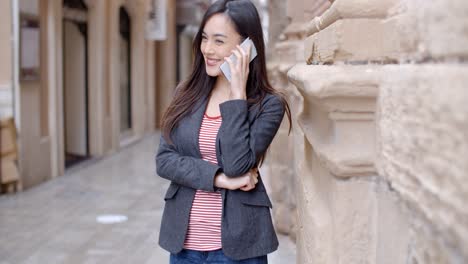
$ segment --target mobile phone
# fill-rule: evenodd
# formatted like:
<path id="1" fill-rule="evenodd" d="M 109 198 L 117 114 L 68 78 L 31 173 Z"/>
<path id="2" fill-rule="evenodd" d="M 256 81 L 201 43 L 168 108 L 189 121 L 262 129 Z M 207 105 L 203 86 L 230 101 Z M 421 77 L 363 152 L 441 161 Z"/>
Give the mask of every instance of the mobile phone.
<path id="1" fill-rule="evenodd" d="M 249 64 L 257 55 L 257 51 L 252 40 L 250 38 L 246 38 L 241 44 L 240 47 L 244 49 L 244 51 L 247 51 L 247 47 L 249 43 L 250 44 L 251 50 L 250 55 L 250 59 Z M 220 67 L 221 70 L 230 83 L 231 80 L 231 74 L 229 66 L 229 64 L 225 61 Z M 233 54 L 229 57 L 234 64 L 235 65 L 237 61 L 237 57 Z"/>

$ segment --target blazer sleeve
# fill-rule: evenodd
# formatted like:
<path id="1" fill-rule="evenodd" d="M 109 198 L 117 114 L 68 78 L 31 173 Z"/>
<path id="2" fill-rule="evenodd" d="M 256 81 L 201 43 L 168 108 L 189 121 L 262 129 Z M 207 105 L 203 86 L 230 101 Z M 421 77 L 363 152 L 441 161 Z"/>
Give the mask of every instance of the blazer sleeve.
<path id="1" fill-rule="evenodd" d="M 261 112 L 251 125 L 248 116 L 248 106 L 246 100 L 230 100 L 220 104 L 220 110 L 222 117 L 222 123 L 219 136 L 220 146 L 222 152 L 221 156 L 223 167 L 223 172 L 230 177 L 235 177 L 243 175 L 256 165 L 259 157 L 265 153 L 277 132 L 281 124 L 285 112 L 283 104 L 279 97 L 275 96 L 271 96 L 266 99 L 262 106 Z"/>
<path id="2" fill-rule="evenodd" d="M 214 178 L 216 174 L 220 169 L 220 167 L 216 165 L 198 158 L 180 155 L 174 146 L 167 143 L 161 134 L 160 143 L 156 157 L 156 166 L 157 174 L 161 177 L 181 185 L 195 189 L 199 189 L 214 192 Z"/>

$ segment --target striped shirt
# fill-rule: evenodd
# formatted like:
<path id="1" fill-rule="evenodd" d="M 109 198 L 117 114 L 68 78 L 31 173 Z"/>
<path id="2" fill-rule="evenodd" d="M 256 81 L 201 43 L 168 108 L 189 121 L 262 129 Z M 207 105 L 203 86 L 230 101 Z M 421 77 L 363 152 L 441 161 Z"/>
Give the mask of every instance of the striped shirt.
<path id="1" fill-rule="evenodd" d="M 221 226 L 222 200 L 220 192 L 210 192 L 201 190 L 197 190 L 191 209 L 187 234 L 184 245 L 185 249 L 204 251 L 210 251 L 222 248 L 221 241 Z M 217 164 L 216 147 L 216 137 L 222 121 L 221 116 L 215 117 L 210 117 L 205 114 L 201 125 L 199 136 L 199 146 L 202 159 L 212 163 Z"/>

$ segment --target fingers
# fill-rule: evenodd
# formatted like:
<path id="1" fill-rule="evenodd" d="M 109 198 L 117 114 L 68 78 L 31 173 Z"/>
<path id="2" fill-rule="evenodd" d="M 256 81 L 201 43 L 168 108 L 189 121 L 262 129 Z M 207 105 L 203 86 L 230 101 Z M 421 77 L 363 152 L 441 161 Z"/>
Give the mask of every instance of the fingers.
<path id="1" fill-rule="evenodd" d="M 244 72 L 248 73 L 249 69 L 249 65 L 250 59 L 249 61 L 250 55 L 250 49 L 251 51 L 250 44 L 247 48 L 247 51 L 244 50 L 240 45 L 236 45 L 236 49 L 232 51 L 235 56 L 237 57 L 237 61 L 236 65 L 235 65 L 240 72 Z"/>
<path id="2" fill-rule="evenodd" d="M 237 45 L 237 49 L 239 52 L 241 56 L 241 63 L 242 69 L 246 70 L 246 67 L 248 70 L 248 59 L 247 54 L 244 49 L 239 46 L 241 45 Z"/>
<path id="3" fill-rule="evenodd" d="M 243 68 L 247 75 L 248 75 L 249 71 L 250 56 L 251 50 L 251 45 L 249 44 L 247 44 L 246 48 L 247 50 L 244 49 L 239 46 L 238 47 L 238 48 L 243 56 L 243 64 L 244 68 Z"/>
<path id="4" fill-rule="evenodd" d="M 242 72 L 242 68 L 243 69 L 245 68 L 244 63 L 245 65 L 244 58 L 244 57 L 242 53 L 242 47 L 241 49 L 239 45 L 237 45 L 235 50 L 233 50 L 233 54 L 237 57 L 236 67 L 239 72 Z"/>
<path id="5" fill-rule="evenodd" d="M 231 73 L 232 74 L 237 71 L 236 70 L 236 69 L 234 64 L 230 58 L 231 57 L 226 57 L 224 58 L 227 63 L 228 63 Z"/>
<path id="6" fill-rule="evenodd" d="M 242 56 L 242 59 L 248 64 L 250 62 L 251 46 L 250 44 L 247 44 L 245 49 L 241 48 L 241 46 L 239 45 L 235 46 L 237 47 L 237 49 Z"/>
<path id="7" fill-rule="evenodd" d="M 231 190 L 235 190 L 239 189 L 245 191 L 249 191 L 254 189 L 259 180 L 258 179 L 259 174 L 257 168 L 253 168 L 243 175 L 244 176 L 233 178 L 228 178 L 225 174 L 221 173 L 216 175 L 215 180 L 215 187 L 223 188 Z"/>
<path id="8" fill-rule="evenodd" d="M 258 183 L 258 176 L 259 176 L 258 172 L 258 168 L 255 168 L 251 169 L 250 173 L 251 177 L 251 181 L 255 184 L 254 185 Z"/>
<path id="9" fill-rule="evenodd" d="M 249 191 L 253 189 L 253 188 L 255 188 L 250 185 L 247 185 L 241 188 L 240 189 L 240 190 L 245 191 Z"/>
<path id="10" fill-rule="evenodd" d="M 245 175 L 248 176 L 248 183 L 242 187 L 241 186 L 240 190 L 245 191 L 249 191 L 255 188 L 255 187 L 258 182 L 258 168 L 253 168 Z"/>
<path id="11" fill-rule="evenodd" d="M 251 45 L 249 43 L 247 46 L 246 57 L 249 64 L 250 62 L 251 49 Z"/>
<path id="12" fill-rule="evenodd" d="M 252 183 L 250 183 L 240 188 L 242 191 L 249 191 L 255 188 L 256 185 Z"/>
<path id="13" fill-rule="evenodd" d="M 250 49 L 246 50 L 238 44 L 235 49 L 232 50 L 232 56 L 223 58 L 228 64 L 231 74 L 231 85 L 231 89 L 230 98 L 235 99 L 246 99 L 246 88 L 249 75 Z"/>

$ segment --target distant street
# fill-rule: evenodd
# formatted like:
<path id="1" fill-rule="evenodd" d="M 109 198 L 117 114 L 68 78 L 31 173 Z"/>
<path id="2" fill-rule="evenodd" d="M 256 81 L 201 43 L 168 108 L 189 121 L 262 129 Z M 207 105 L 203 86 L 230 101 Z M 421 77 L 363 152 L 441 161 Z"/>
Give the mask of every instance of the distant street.
<path id="1" fill-rule="evenodd" d="M 18 194 L 0 196 L 0 264 L 37 263 L 49 264 L 60 263 L 107 263 L 137 264 L 142 263 L 168 263 L 168 253 L 160 248 L 157 243 L 161 215 L 164 204 L 163 193 L 168 185 L 167 181 L 155 175 L 154 156 L 159 137 L 156 133 L 104 159 L 89 161 L 71 168 L 64 176 L 51 180 Z M 295 245 L 286 237 L 280 236 L 280 250 L 269 256 L 269 264 L 295 264 Z M 127 221 L 111 224 L 97 223 L 97 217 L 104 215 L 121 215 L 126 217 Z"/>

